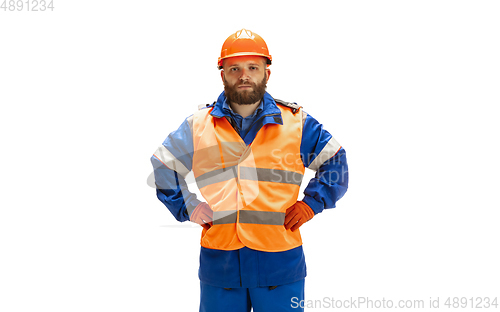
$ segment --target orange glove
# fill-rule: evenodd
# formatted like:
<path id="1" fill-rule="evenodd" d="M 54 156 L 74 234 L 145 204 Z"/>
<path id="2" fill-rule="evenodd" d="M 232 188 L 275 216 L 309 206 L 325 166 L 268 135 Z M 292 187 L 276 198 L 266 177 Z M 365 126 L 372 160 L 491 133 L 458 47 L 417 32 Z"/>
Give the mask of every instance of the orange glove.
<path id="1" fill-rule="evenodd" d="M 191 221 L 200 225 L 203 227 L 207 230 L 213 225 L 213 212 L 208 204 L 204 202 L 200 202 L 202 203 L 198 204 L 191 214 L 190 218 L 190 222 Z"/>
<path id="2" fill-rule="evenodd" d="M 287 209 L 285 218 L 284 225 L 287 230 L 291 229 L 292 232 L 296 230 L 303 224 L 313 218 L 314 212 L 307 204 L 302 201 L 297 201 L 295 204 Z"/>

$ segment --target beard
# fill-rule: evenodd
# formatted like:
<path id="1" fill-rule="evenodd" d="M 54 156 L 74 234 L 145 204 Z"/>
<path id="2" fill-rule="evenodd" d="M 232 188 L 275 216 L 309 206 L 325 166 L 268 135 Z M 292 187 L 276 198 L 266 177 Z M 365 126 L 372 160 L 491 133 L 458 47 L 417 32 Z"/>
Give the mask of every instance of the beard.
<path id="1" fill-rule="evenodd" d="M 239 82 L 231 86 L 224 77 L 224 87 L 225 95 L 229 103 L 234 103 L 242 105 L 246 105 L 253 104 L 261 100 L 265 94 L 266 90 L 267 73 L 265 73 L 263 80 L 257 84 L 249 81 L 245 83 Z M 239 91 L 238 87 L 242 85 L 250 85 L 252 88 L 252 90 L 245 90 Z"/>

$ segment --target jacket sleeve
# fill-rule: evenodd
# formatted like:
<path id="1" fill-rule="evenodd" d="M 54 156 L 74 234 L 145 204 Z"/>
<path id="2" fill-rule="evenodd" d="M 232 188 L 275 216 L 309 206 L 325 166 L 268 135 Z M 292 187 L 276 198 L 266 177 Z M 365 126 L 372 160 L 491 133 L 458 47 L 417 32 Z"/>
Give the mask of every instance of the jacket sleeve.
<path id="1" fill-rule="evenodd" d="M 190 192 L 185 178 L 192 168 L 193 144 L 190 124 L 192 119 L 188 117 L 177 130 L 171 133 L 157 150 L 151 158 L 151 160 L 154 170 L 157 197 L 169 210 L 178 221 L 183 222 L 189 220 L 190 215 L 194 209 L 200 202 L 197 198 L 196 194 Z"/>
<path id="2" fill-rule="evenodd" d="M 303 201 L 312 208 L 316 215 L 326 209 L 335 207 L 337 201 L 346 193 L 348 186 L 348 167 L 346 159 L 346 152 L 327 130 L 326 131 L 320 123 L 310 115 L 306 115 L 304 122 L 301 146 L 301 154 L 304 166 L 316 172 L 315 177 L 311 179 L 304 191 L 305 195 Z"/>

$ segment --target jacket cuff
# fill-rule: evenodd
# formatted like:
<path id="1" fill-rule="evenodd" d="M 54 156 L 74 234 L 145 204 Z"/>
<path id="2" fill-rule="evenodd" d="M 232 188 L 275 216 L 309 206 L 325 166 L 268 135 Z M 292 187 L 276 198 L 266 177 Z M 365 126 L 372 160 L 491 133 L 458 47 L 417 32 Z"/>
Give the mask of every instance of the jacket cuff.
<path id="1" fill-rule="evenodd" d="M 324 206 L 323 202 L 319 202 L 312 197 L 308 195 L 305 195 L 304 199 L 302 201 L 308 205 L 313 211 L 315 215 L 323 211 L 324 210 Z"/>

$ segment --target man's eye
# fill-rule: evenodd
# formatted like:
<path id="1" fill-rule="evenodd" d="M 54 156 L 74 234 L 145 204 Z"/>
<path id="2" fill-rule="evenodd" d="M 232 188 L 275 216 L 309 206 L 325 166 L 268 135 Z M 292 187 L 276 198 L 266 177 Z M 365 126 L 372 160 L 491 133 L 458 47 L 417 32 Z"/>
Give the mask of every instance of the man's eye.
<path id="1" fill-rule="evenodd" d="M 238 70 L 238 68 L 231 68 L 230 71 L 234 71 L 233 72 Z"/>

